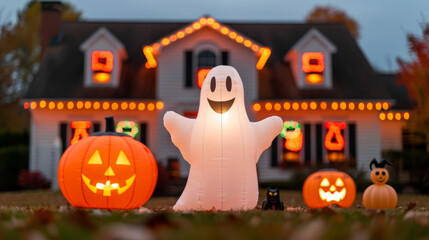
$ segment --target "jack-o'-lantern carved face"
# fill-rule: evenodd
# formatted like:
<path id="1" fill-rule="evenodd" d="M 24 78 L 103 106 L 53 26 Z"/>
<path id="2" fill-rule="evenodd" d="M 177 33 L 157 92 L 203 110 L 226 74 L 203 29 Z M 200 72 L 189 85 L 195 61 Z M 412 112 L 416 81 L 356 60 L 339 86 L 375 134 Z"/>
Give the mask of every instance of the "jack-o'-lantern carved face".
<path id="1" fill-rule="evenodd" d="M 344 199 L 346 195 L 346 189 L 344 186 L 344 182 L 340 179 L 342 178 L 338 178 L 335 180 L 335 184 L 331 184 L 331 182 L 327 179 L 329 178 L 323 178 L 323 179 L 320 184 L 319 193 L 320 199 L 324 201 L 329 202 L 333 201 L 338 202 Z"/>
<path id="2" fill-rule="evenodd" d="M 156 161 L 149 149 L 143 144 L 135 140 L 127 134 L 114 132 L 114 124 L 113 117 L 106 117 L 106 131 L 102 132 L 94 133 L 90 136 L 77 142 L 69 147 L 64 153 L 59 163 L 58 170 L 58 181 L 61 191 L 70 204 L 76 207 L 112 209 L 131 209 L 142 206 L 151 196 L 155 187 L 158 174 Z"/>
<path id="3" fill-rule="evenodd" d="M 378 161 L 375 159 L 373 159 L 370 163 L 371 175 L 371 179 L 374 184 L 379 185 L 385 184 L 388 180 L 389 178 L 389 174 L 387 170 L 385 169 L 385 165 L 393 165 L 392 163 L 384 159 L 380 162 L 376 162 Z M 374 170 L 373 167 L 373 166 L 375 166 Z"/>
<path id="4" fill-rule="evenodd" d="M 107 164 L 105 160 L 104 163 L 102 159 L 98 150 L 96 150 L 87 163 L 87 176 L 82 172 L 82 179 L 85 184 L 93 193 L 97 193 L 98 189 L 103 191 L 103 196 L 111 196 L 112 191 L 116 190 L 119 195 L 129 189 L 134 182 L 136 175 L 131 173 L 133 172 L 133 167 L 130 166 L 131 164 L 127 157 L 122 150 L 120 151 L 113 167 Z M 129 168 L 129 177 L 125 176 L 116 176 L 114 169 L 121 168 L 122 175 L 124 172 L 128 172 L 126 168 Z M 105 173 L 102 175 L 98 173 L 104 172 Z"/>
<path id="5" fill-rule="evenodd" d="M 384 184 L 388 181 L 389 177 L 389 175 L 388 171 L 384 168 L 376 168 L 372 170 L 371 175 L 371 179 L 374 184 Z"/>
<path id="6" fill-rule="evenodd" d="M 314 173 L 309 176 L 304 183 L 303 188 L 303 197 L 305 202 L 308 207 L 313 208 L 322 208 L 331 205 L 337 205 L 344 208 L 349 207 L 353 204 L 356 194 L 356 187 L 354 182 L 352 178 L 347 174 L 343 172 L 338 171 L 334 169 L 329 169 L 323 170 Z"/>

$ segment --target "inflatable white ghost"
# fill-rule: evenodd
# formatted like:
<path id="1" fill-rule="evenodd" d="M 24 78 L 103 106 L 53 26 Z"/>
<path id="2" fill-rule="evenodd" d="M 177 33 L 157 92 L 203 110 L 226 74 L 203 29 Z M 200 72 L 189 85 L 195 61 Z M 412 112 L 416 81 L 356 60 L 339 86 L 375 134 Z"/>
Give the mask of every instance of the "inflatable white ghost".
<path id="1" fill-rule="evenodd" d="M 274 138 L 282 131 L 283 125 L 281 118 L 276 116 L 270 117 L 258 122 L 250 122 L 245 109 L 243 84 L 237 71 L 232 66 L 217 66 L 210 71 L 204 81 L 201 91 L 198 115 L 196 119 L 186 118 L 169 110 L 164 116 L 164 125 L 171 135 L 172 141 L 180 150 L 185 160 L 191 165 L 188 179 L 184 191 L 174 207 L 174 210 L 247 210 L 252 209 L 256 206 L 258 198 L 258 186 L 256 165 L 262 152 L 270 146 Z"/>

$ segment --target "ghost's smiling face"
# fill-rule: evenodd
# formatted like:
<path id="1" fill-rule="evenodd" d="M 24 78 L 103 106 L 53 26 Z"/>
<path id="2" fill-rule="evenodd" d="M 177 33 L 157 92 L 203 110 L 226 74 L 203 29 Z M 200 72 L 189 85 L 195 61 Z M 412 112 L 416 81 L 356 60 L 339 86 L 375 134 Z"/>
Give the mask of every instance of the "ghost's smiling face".
<path id="1" fill-rule="evenodd" d="M 206 91 L 207 99 L 209 105 L 212 110 L 219 114 L 225 113 L 229 111 L 236 101 L 237 86 L 237 76 L 234 71 L 229 71 L 230 69 L 224 66 L 220 66 L 213 69 L 206 77 L 204 86 Z"/>

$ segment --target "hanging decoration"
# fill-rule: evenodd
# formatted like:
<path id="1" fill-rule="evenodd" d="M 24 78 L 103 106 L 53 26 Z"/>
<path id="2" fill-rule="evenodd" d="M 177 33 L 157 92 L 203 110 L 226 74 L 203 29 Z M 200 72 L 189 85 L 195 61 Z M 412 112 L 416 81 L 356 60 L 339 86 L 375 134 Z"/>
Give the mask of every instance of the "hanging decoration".
<path id="1" fill-rule="evenodd" d="M 116 132 L 123 133 L 125 133 L 134 138 L 135 137 L 136 137 L 139 132 L 139 129 L 137 125 L 134 121 L 130 121 L 126 120 L 125 121 L 121 121 L 117 124 L 116 128 Z"/>
<path id="2" fill-rule="evenodd" d="M 389 178 L 389 173 L 385 168 L 385 164 L 392 165 L 392 163 L 388 161 L 383 159 L 380 163 L 373 159 L 370 164 L 371 175 L 371 179 L 374 184 L 370 186 L 365 190 L 363 194 L 363 198 L 362 202 L 365 208 L 376 209 L 391 209 L 396 207 L 397 203 L 397 194 L 395 190 L 390 186 L 386 184 Z M 371 169 L 374 164 L 375 168 Z"/>
<path id="3" fill-rule="evenodd" d="M 307 84 L 315 85 L 318 84 L 322 84 L 323 82 L 323 74 L 325 67 L 324 58 L 324 54 L 320 52 L 305 52 L 302 56 L 302 70 L 305 74 L 305 79 Z"/>
<path id="4" fill-rule="evenodd" d="M 321 208 L 332 205 L 336 205 L 343 208 L 347 208 L 353 205 L 356 194 L 356 187 L 354 181 L 348 174 L 332 169 L 324 169 L 316 172 L 310 175 L 305 181 L 303 187 L 303 197 L 306 204 L 309 208 Z"/>
<path id="5" fill-rule="evenodd" d="M 91 54 L 91 68 L 93 72 L 93 78 L 94 82 L 99 83 L 105 83 L 110 82 L 111 77 L 111 73 L 113 69 L 113 53 L 110 51 L 93 51 Z"/>
<path id="6" fill-rule="evenodd" d="M 328 129 L 327 135 L 326 133 L 324 144 L 327 149 L 333 151 L 340 151 L 344 149 L 345 141 L 341 131 L 342 130 L 346 128 L 346 124 L 343 122 L 326 122 L 324 127 Z"/>
<path id="7" fill-rule="evenodd" d="M 287 150 L 295 152 L 299 152 L 302 149 L 303 145 L 303 134 L 301 130 L 301 124 L 295 121 L 285 121 L 283 125 L 283 129 L 280 135 L 285 138 L 285 142 L 284 146 Z"/>
<path id="8" fill-rule="evenodd" d="M 89 135 L 87 129 L 89 129 L 92 125 L 92 123 L 88 121 L 75 121 L 71 122 L 71 128 L 74 129 L 74 133 L 73 137 L 71 141 L 71 145 L 75 144 L 76 143 L 80 140 L 88 137 Z"/>
<path id="9" fill-rule="evenodd" d="M 157 179 L 157 164 L 150 150 L 143 144 L 135 140 L 127 134 L 114 132 L 114 128 L 113 117 L 106 117 L 106 132 L 95 133 L 71 146 L 66 150 L 60 160 L 58 171 L 58 182 L 63 194 L 70 204 L 76 207 L 114 209 L 131 209 L 139 207 L 145 203 L 151 196 L 155 187 Z"/>
<path id="10" fill-rule="evenodd" d="M 302 71 L 306 73 L 320 73 L 324 71 L 325 66 L 324 61 L 324 57 L 323 53 L 319 52 L 304 52 L 302 56 Z"/>
<path id="11" fill-rule="evenodd" d="M 274 138 L 282 131 L 283 123 L 279 117 L 270 117 L 258 122 L 250 122 L 247 115 L 244 100 L 244 93 L 243 84 L 237 71 L 232 66 L 217 66 L 208 73 L 201 89 L 199 111 L 196 119 L 186 118 L 172 111 L 167 112 L 164 116 L 164 125 L 170 134 L 172 141 L 179 149 L 185 160 L 191 165 L 188 180 L 184 191 L 174 207 L 175 210 L 245 210 L 252 209 L 256 206 L 258 198 L 258 185 L 256 165 L 262 152 L 270 146 Z"/>
<path id="12" fill-rule="evenodd" d="M 207 68 L 202 68 L 198 70 L 197 75 L 197 84 L 199 88 L 201 88 L 203 84 L 204 80 L 211 69 Z"/>

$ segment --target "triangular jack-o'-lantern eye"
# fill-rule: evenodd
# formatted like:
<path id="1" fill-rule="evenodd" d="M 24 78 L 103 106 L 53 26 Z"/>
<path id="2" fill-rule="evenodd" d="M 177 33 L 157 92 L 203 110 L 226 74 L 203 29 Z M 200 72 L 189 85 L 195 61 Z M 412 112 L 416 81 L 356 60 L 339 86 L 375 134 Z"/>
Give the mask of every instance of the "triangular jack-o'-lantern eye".
<path id="1" fill-rule="evenodd" d="M 322 187 L 326 187 L 330 186 L 329 180 L 326 178 L 324 178 L 321 183 L 320 186 Z"/>
<path id="2" fill-rule="evenodd" d="M 88 164 L 102 164 L 102 160 L 101 158 L 98 150 L 96 150 L 88 162 Z"/>
<path id="3" fill-rule="evenodd" d="M 116 164 L 119 165 L 130 165 L 130 163 L 128 159 L 122 150 L 121 150 L 117 159 Z"/>
<path id="4" fill-rule="evenodd" d="M 337 178 L 335 185 L 339 187 L 340 187 L 344 186 L 344 182 L 339 178 Z"/>

